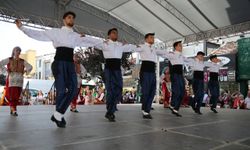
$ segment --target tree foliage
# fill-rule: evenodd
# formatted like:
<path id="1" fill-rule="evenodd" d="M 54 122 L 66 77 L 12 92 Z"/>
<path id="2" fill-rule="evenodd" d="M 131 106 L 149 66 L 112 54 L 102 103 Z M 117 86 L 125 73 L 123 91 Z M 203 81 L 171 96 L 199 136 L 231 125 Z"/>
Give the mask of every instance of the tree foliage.
<path id="1" fill-rule="evenodd" d="M 0 74 L 0 85 L 5 85 L 6 83 L 6 76 L 2 74 Z"/>
<path id="2" fill-rule="evenodd" d="M 81 62 L 88 72 L 89 73 L 93 76 L 102 76 L 103 78 L 103 69 L 102 65 L 104 65 L 105 61 L 103 54 L 103 52 L 99 50 L 91 48 L 85 49 L 79 48 L 76 52 L 80 57 L 81 58 Z M 129 59 L 131 55 L 131 53 L 124 53 L 122 57 L 122 66 L 125 70 L 130 69 L 130 64 Z"/>

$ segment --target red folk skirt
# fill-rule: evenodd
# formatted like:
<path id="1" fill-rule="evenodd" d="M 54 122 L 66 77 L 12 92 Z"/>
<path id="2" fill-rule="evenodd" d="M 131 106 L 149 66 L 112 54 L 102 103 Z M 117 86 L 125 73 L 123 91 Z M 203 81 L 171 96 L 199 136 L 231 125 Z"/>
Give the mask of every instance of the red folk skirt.
<path id="1" fill-rule="evenodd" d="M 15 111 L 16 109 L 16 107 L 19 103 L 20 96 L 22 91 L 22 87 L 9 87 L 9 84 L 8 79 L 7 77 L 6 86 L 6 98 L 9 102 L 10 107 L 12 107 Z"/>

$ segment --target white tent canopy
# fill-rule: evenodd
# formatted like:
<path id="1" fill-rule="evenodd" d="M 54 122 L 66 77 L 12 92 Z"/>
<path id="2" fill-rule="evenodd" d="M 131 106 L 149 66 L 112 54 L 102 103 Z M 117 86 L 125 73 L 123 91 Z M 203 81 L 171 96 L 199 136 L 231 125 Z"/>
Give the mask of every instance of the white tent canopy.
<path id="1" fill-rule="evenodd" d="M 13 18 L 21 17 L 30 19 L 30 23 L 53 27 L 57 27 L 61 25 L 61 17 L 64 12 L 70 10 L 75 11 L 77 15 L 76 25 L 77 31 L 100 37 L 106 37 L 108 28 L 117 27 L 119 30 L 121 40 L 125 40 L 134 43 L 142 41 L 144 33 L 152 32 L 156 32 L 156 37 L 163 41 L 170 41 L 178 39 L 185 39 L 186 42 L 191 42 L 209 39 L 222 36 L 248 31 L 250 30 L 250 0 L 31 0 L 33 1 L 27 0 L 0 0 L 0 20 L 7 21 L 8 17 Z"/>
<path id="2" fill-rule="evenodd" d="M 195 34 L 206 31 L 216 29 L 249 21 L 250 19 L 250 0 L 239 0 L 241 1 L 233 0 L 101 0 L 83 0 L 83 1 L 104 11 L 116 17 L 135 28 L 135 29 L 144 34 L 150 32 L 155 32 L 158 38 L 163 41 L 167 41 L 175 39 L 183 38 L 189 35 Z"/>

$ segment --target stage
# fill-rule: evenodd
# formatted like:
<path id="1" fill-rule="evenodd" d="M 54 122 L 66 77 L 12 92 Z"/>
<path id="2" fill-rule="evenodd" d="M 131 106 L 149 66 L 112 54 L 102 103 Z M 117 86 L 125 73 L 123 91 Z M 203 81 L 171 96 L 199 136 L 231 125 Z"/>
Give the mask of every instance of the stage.
<path id="1" fill-rule="evenodd" d="M 85 106 L 78 106 L 80 113 L 72 113 L 68 111 L 66 114 L 67 127 L 63 129 L 58 128 L 49 120 L 54 110 L 54 106 L 22 106 L 18 108 L 19 116 L 16 118 L 9 115 L 9 107 L 0 107 L 0 150 L 81 150 L 179 150 L 183 149 L 188 150 L 204 150 L 208 149 L 229 150 L 237 150 L 250 149 L 250 110 L 244 110 L 218 109 L 218 114 L 211 113 L 207 107 L 202 109 L 203 115 L 194 114 L 191 108 L 182 108 L 180 112 L 184 117 L 178 118 L 172 115 L 168 109 L 163 109 L 161 105 L 154 105 L 155 110 L 152 110 L 153 120 L 148 120 L 142 119 L 142 115 L 140 109 L 140 105 L 118 105 L 119 110 L 116 114 L 117 122 L 113 123 L 108 122 L 104 117 L 105 113 L 105 105 Z"/>

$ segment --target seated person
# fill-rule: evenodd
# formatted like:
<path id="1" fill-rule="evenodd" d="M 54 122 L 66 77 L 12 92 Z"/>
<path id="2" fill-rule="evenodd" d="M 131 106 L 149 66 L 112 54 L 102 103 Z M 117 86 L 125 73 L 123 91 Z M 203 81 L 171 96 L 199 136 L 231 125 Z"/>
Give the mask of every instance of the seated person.
<path id="1" fill-rule="evenodd" d="M 95 99 L 94 104 L 105 104 L 104 97 L 105 96 L 104 91 L 102 88 L 99 88 L 98 93 Z"/>

